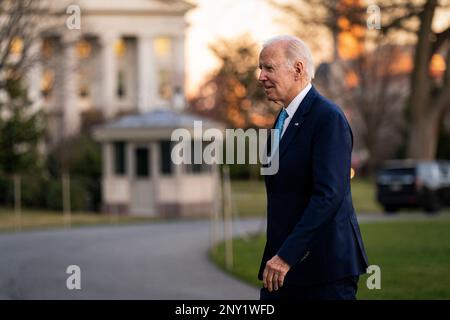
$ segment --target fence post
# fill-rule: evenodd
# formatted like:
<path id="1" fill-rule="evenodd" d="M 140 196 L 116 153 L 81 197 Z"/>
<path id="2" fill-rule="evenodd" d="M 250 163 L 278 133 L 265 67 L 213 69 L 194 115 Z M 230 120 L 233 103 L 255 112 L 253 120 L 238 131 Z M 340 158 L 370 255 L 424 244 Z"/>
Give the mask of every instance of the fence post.
<path id="1" fill-rule="evenodd" d="M 63 210 L 63 214 L 64 226 L 68 228 L 71 228 L 71 210 L 70 189 L 70 175 L 65 172 L 63 172 L 62 177 L 62 182 Z"/>
<path id="2" fill-rule="evenodd" d="M 216 255 L 218 251 L 219 233 L 219 221 L 221 211 L 222 213 L 222 208 L 223 201 L 222 203 L 223 196 L 222 198 L 221 177 L 221 173 L 219 168 L 220 166 L 216 164 L 213 168 L 214 178 L 215 183 L 214 184 L 214 206 L 211 215 L 211 249 L 214 255 Z"/>
<path id="3" fill-rule="evenodd" d="M 230 174 L 228 166 L 224 165 L 223 168 L 223 185 L 224 197 L 223 195 L 224 201 L 224 223 L 225 257 L 225 265 L 228 270 L 232 270 L 234 262 L 233 259 L 233 240 L 232 227 L 231 204 L 231 195 Z"/>
<path id="4" fill-rule="evenodd" d="M 21 231 L 22 229 L 22 220 L 21 199 L 21 176 L 17 174 L 14 174 L 13 179 L 14 177 L 14 190 L 15 206 L 14 204 L 15 210 L 15 224 L 16 230 Z"/>

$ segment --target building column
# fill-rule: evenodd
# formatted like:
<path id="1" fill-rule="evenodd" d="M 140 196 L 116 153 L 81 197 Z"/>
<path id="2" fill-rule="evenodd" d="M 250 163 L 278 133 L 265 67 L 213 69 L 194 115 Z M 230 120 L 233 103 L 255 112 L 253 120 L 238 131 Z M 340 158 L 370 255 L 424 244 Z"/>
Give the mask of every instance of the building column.
<path id="1" fill-rule="evenodd" d="M 117 36 L 113 34 L 101 34 L 99 37 L 99 43 L 101 47 L 101 53 L 100 57 L 102 86 L 101 99 L 101 106 L 103 114 L 107 119 L 113 118 L 117 111 L 116 99 L 117 93 L 117 56 L 116 58 L 114 47 L 117 40 Z"/>
<path id="2" fill-rule="evenodd" d="M 108 141 L 109 142 L 102 142 L 102 146 L 101 151 L 102 149 L 102 159 L 103 179 L 111 177 L 113 174 L 114 155 L 113 152 L 113 143 Z"/>
<path id="3" fill-rule="evenodd" d="M 173 98 L 172 100 L 173 106 L 176 110 L 180 110 L 184 109 L 185 105 L 185 39 L 184 35 L 179 35 L 172 38 L 174 43 L 173 48 L 173 54 L 172 52 L 174 70 L 173 71 Z"/>
<path id="4" fill-rule="evenodd" d="M 185 39 L 184 35 L 179 35 L 172 38 L 174 43 L 173 48 L 173 64 L 174 68 L 173 73 L 174 77 L 173 78 L 173 85 L 176 87 L 180 87 L 184 92 L 185 82 Z"/>
<path id="5" fill-rule="evenodd" d="M 77 104 L 78 96 L 78 83 L 77 64 L 76 47 L 79 37 L 78 33 L 76 34 L 69 32 L 63 36 L 63 93 L 62 116 L 62 135 L 64 139 L 79 133 L 81 118 L 80 111 Z"/>
<path id="6" fill-rule="evenodd" d="M 137 39 L 137 60 L 138 82 L 138 109 L 140 113 L 148 111 L 154 106 L 157 99 L 157 75 L 155 61 L 154 46 L 153 48 L 154 37 L 150 35 L 139 35 Z"/>
<path id="7" fill-rule="evenodd" d="M 41 108 L 42 98 L 41 90 L 42 72 L 42 43 L 43 43 L 41 38 L 37 38 L 32 44 L 30 48 L 30 58 L 34 61 L 27 76 L 28 76 L 29 87 L 28 96 L 32 104 L 32 109 L 31 107 L 33 113 L 37 111 Z"/>
<path id="8" fill-rule="evenodd" d="M 136 170 L 135 167 L 135 144 L 127 141 L 126 144 L 126 153 L 127 169 L 126 167 L 127 173 L 127 178 L 130 184 L 135 181 L 135 174 L 134 174 Z"/>

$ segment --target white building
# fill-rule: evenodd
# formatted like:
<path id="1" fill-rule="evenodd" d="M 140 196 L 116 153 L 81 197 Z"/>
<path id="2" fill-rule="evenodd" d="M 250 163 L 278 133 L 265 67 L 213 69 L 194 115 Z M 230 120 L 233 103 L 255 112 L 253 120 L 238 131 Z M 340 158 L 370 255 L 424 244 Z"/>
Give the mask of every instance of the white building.
<path id="1" fill-rule="evenodd" d="M 195 147 L 191 147 L 191 164 L 174 164 L 171 158 L 172 148 L 175 143 L 170 141 L 173 130 L 182 128 L 190 132 L 191 144 L 195 140 L 200 142 L 203 137 L 195 136 L 194 121 L 202 120 L 202 129 L 219 128 L 223 133 L 223 129 L 219 124 L 191 115 L 182 113 L 165 108 L 148 112 L 144 114 L 127 116 L 95 129 L 95 138 L 102 143 L 103 174 L 102 183 L 103 212 L 137 215 L 164 216 L 189 216 L 210 214 L 218 208 L 220 179 L 217 165 L 206 165 L 202 159 L 201 163 L 195 164 L 194 151 Z"/>
<path id="2" fill-rule="evenodd" d="M 196 117 L 183 113 L 185 80 L 185 14 L 194 6 L 182 0 L 79 0 L 75 2 L 81 12 L 80 29 L 71 29 L 65 25 L 54 28 L 42 35 L 35 48 L 40 58 L 30 74 L 30 89 L 31 99 L 44 108 L 47 118 L 48 137 L 47 144 L 51 147 L 63 139 L 80 133 L 87 118 L 100 117 L 106 120 L 106 124 L 96 128 L 94 136 L 102 145 L 103 176 L 102 181 L 103 211 L 111 213 L 141 215 L 176 216 L 212 213 L 217 203 L 217 188 L 219 179 L 217 166 L 197 165 L 175 165 L 171 160 L 170 138 L 173 130 L 180 128 L 193 129 L 193 120 L 201 120 Z M 214 127 L 218 125 L 203 119 L 204 127 Z"/>
<path id="3" fill-rule="evenodd" d="M 48 117 L 49 143 L 51 145 L 66 137 L 79 133 L 84 115 L 101 114 L 106 120 L 125 113 L 143 113 L 165 105 L 176 105 L 180 108 L 184 100 L 185 74 L 185 14 L 194 6 L 181 0 L 79 0 L 75 3 L 81 8 L 81 28 L 71 30 L 67 27 L 55 28 L 43 35 L 36 47 L 37 51 L 41 53 L 41 62 L 31 72 L 30 93 L 37 105 L 42 105 Z"/>

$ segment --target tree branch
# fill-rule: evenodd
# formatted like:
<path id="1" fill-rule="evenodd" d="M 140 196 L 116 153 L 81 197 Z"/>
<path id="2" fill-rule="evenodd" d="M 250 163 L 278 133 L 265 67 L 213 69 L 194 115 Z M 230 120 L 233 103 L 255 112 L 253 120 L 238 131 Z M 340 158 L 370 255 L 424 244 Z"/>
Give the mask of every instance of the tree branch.
<path id="1" fill-rule="evenodd" d="M 446 69 L 443 76 L 443 83 L 435 100 L 434 100 L 436 104 L 436 108 L 440 109 L 442 111 L 448 108 L 450 104 L 450 90 L 448 89 L 450 85 L 450 47 L 447 51 L 446 60 Z"/>
<path id="2" fill-rule="evenodd" d="M 419 8 L 415 8 L 415 9 L 410 11 L 405 15 L 400 16 L 392 19 L 388 24 L 384 24 L 382 28 L 382 30 L 383 34 L 387 34 L 390 31 L 394 29 L 399 29 L 406 30 L 403 24 L 405 21 L 417 16 L 422 12 L 422 8 L 418 9 Z"/>
<path id="3" fill-rule="evenodd" d="M 433 44 L 432 51 L 432 55 L 438 51 L 445 42 L 445 41 L 450 39 L 450 27 L 447 28 L 447 29 L 439 33 L 435 34 L 436 39 L 434 43 Z"/>

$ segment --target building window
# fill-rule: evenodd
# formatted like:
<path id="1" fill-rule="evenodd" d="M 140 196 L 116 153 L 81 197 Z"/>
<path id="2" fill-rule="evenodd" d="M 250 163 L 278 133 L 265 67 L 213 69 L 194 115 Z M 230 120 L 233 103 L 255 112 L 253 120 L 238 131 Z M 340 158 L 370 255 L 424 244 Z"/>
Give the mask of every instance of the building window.
<path id="1" fill-rule="evenodd" d="M 45 99 L 47 99 L 52 96 L 51 95 L 53 91 L 55 79 L 55 74 L 53 70 L 48 69 L 43 71 L 43 75 L 42 76 L 40 85 L 42 94 L 43 95 Z"/>
<path id="2" fill-rule="evenodd" d="M 159 72 L 159 77 L 158 92 L 160 97 L 166 100 L 167 100 L 171 99 L 172 95 L 172 90 L 171 71 L 168 69 L 160 69 Z"/>
<path id="3" fill-rule="evenodd" d="M 120 58 L 124 57 L 127 49 L 126 44 L 124 39 L 118 39 L 114 44 L 114 51 L 117 57 Z"/>
<path id="4" fill-rule="evenodd" d="M 195 164 L 194 151 L 194 141 L 192 141 L 191 144 L 191 163 L 185 165 L 185 172 L 187 173 L 198 174 L 203 173 L 210 172 L 212 166 L 205 163 L 204 164 L 203 155 L 203 151 L 205 147 L 202 142 L 202 163 L 198 164 Z"/>
<path id="5" fill-rule="evenodd" d="M 125 39 L 121 38 L 122 39 L 117 40 L 114 45 L 114 49 L 117 61 L 118 66 L 116 88 L 116 96 L 120 99 L 125 98 L 126 94 L 126 74 L 125 70 L 127 70 L 127 49 L 128 51 L 127 42 Z"/>
<path id="6" fill-rule="evenodd" d="M 90 42 L 86 40 L 81 40 L 76 45 L 76 49 L 77 55 L 80 61 L 79 65 L 78 76 L 78 96 L 81 98 L 88 98 L 90 95 L 90 71 L 89 60 L 91 56 L 92 48 Z"/>
<path id="7" fill-rule="evenodd" d="M 51 99 L 54 91 L 55 84 L 55 80 L 57 75 L 55 71 L 55 62 L 54 51 L 58 45 L 58 39 L 54 37 L 48 37 L 44 39 L 42 45 L 42 59 L 43 69 L 42 76 L 40 82 L 40 87 L 42 95 L 46 99 Z"/>
<path id="8" fill-rule="evenodd" d="M 45 38 L 43 41 L 42 50 L 42 54 L 44 59 L 46 60 L 50 59 L 53 55 L 54 54 L 54 50 L 55 40 L 50 38 Z"/>
<path id="9" fill-rule="evenodd" d="M 203 166 L 204 168 L 205 164 L 194 164 L 193 160 L 191 164 L 186 164 L 185 167 L 185 171 L 186 173 L 197 174 L 204 172 Z"/>
<path id="10" fill-rule="evenodd" d="M 172 47 L 171 39 L 168 37 L 159 37 L 154 40 L 154 47 L 157 57 L 163 58 L 166 57 L 170 56 L 171 52 L 171 45 Z"/>
<path id="11" fill-rule="evenodd" d="M 80 41 L 76 44 L 76 50 L 78 57 L 78 58 L 83 59 L 89 58 L 90 57 L 92 48 L 90 43 L 88 41 L 84 40 Z"/>
<path id="12" fill-rule="evenodd" d="M 149 175 L 149 167 L 150 169 L 149 162 L 149 152 L 148 148 L 145 147 L 135 148 L 136 173 L 136 177 L 148 177 Z"/>
<path id="13" fill-rule="evenodd" d="M 90 91 L 89 89 L 90 85 L 89 80 L 89 76 L 87 71 L 85 68 L 81 68 L 81 69 L 79 72 L 79 83 L 78 94 L 80 98 L 88 98 L 90 95 Z"/>
<path id="14" fill-rule="evenodd" d="M 114 171 L 116 175 L 125 175 L 126 171 L 126 153 L 125 142 L 115 142 L 114 145 L 114 163 L 115 163 L 114 167 Z"/>
<path id="15" fill-rule="evenodd" d="M 161 173 L 164 174 L 168 175 L 172 174 L 172 170 L 171 149 L 171 141 L 161 141 L 160 144 L 160 159 Z"/>
<path id="16" fill-rule="evenodd" d="M 123 70 L 119 70 L 118 72 L 117 81 L 117 97 L 121 99 L 123 99 L 124 98 L 126 94 L 125 87 L 125 75 Z"/>

